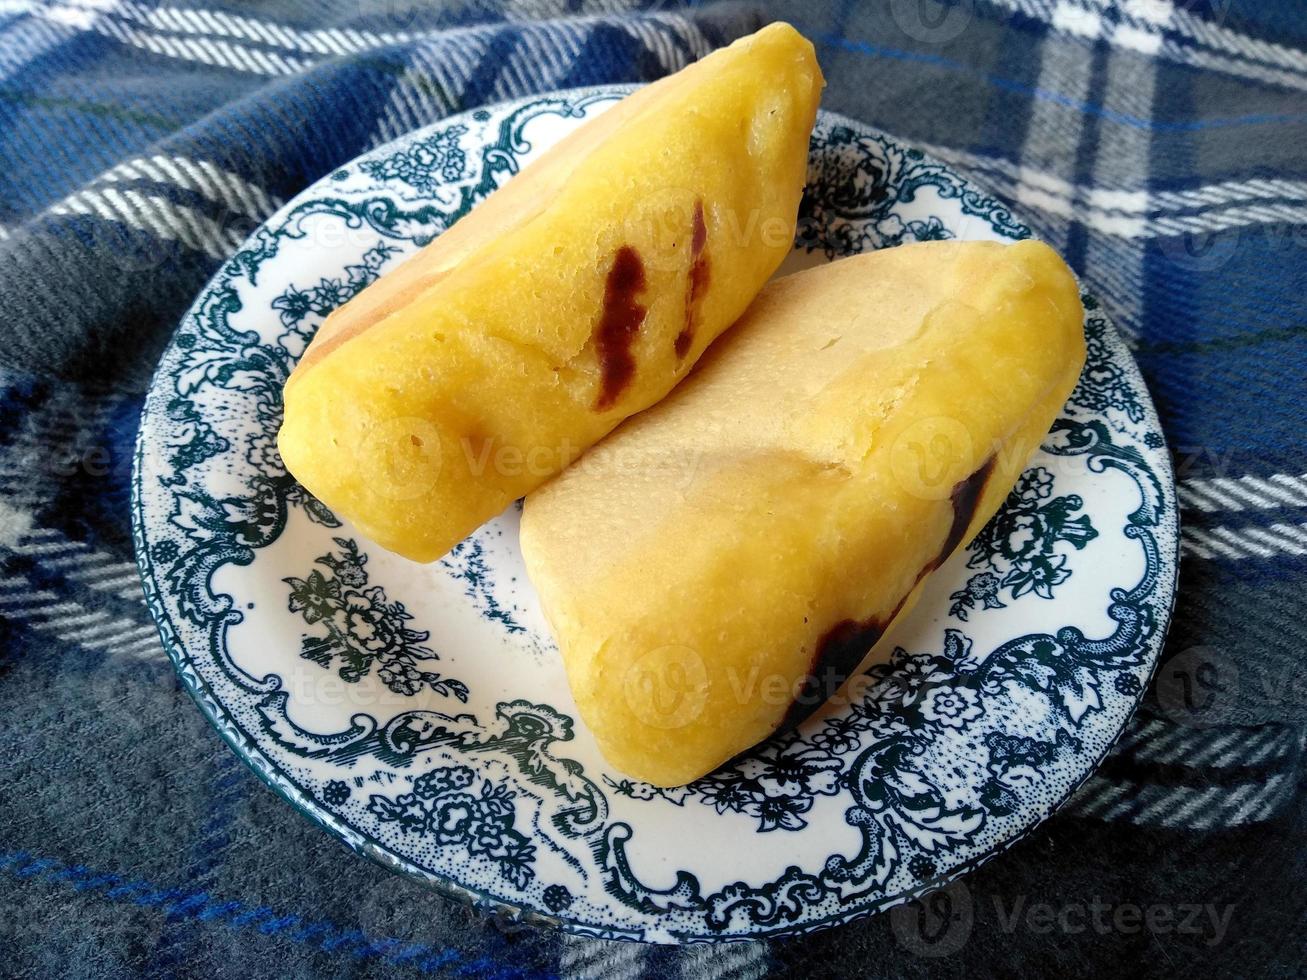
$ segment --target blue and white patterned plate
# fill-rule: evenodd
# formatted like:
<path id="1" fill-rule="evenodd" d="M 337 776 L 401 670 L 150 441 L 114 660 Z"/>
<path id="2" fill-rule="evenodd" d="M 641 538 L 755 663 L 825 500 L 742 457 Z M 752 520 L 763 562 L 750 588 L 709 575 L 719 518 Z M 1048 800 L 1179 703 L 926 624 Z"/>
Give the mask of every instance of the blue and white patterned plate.
<path id="1" fill-rule="evenodd" d="M 798 933 L 840 923 L 905 900 L 986 861 L 1051 813 L 1097 765 L 1137 704 L 1163 641 L 1178 563 L 1174 484 L 1154 411 L 1134 363 L 1096 302 L 1086 299 L 1089 358 L 1079 387 L 1005 506 L 972 546 L 942 567 L 911 617 L 894 630 L 894 653 L 855 703 L 828 711 L 697 783 L 672 791 L 632 782 L 605 764 L 576 710 L 518 551 L 515 508 L 480 529 L 441 562 L 421 567 L 380 550 L 306 494 L 286 472 L 275 448 L 283 383 L 323 316 L 450 225 L 558 137 L 612 105 L 627 89 L 606 87 L 522 101 L 446 120 L 363 157 L 301 194 L 247 241 L 197 300 L 161 361 L 142 419 L 134 486 L 135 545 L 149 604 L 184 684 L 232 747 L 272 788 L 357 851 L 477 904 L 586 935 L 674 942 Z M 924 238 L 1019 239 L 1029 232 L 1007 208 L 940 163 L 846 118 L 819 118 L 793 267 Z"/>

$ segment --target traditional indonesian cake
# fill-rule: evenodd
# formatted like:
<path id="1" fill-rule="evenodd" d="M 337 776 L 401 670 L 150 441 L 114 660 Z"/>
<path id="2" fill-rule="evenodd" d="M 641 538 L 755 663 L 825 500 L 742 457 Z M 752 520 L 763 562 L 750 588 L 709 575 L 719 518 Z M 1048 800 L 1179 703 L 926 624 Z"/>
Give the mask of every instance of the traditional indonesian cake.
<path id="1" fill-rule="evenodd" d="M 1054 251 L 1040 243 L 931 242 L 857 255 L 775 281 L 764 289 L 738 324 L 714 345 L 690 378 L 656 406 L 626 421 L 614 434 L 525 501 L 521 533 L 523 555 L 562 653 L 579 711 L 611 763 L 626 774 L 660 785 L 684 784 L 815 710 L 868 661 L 886 628 L 911 608 L 926 578 L 980 529 L 1001 504 L 1071 392 L 1084 362 L 1083 314 L 1074 277 Z"/>
<path id="2" fill-rule="evenodd" d="M 384 547 L 419 561 L 435 560 L 503 507 L 550 478 L 627 417 L 657 402 L 687 374 L 713 339 L 738 317 L 792 247 L 810 134 L 823 81 L 811 45 L 787 24 L 774 24 L 633 95 L 569 135 L 419 253 L 375 282 L 327 319 L 284 388 L 285 416 L 278 443 L 287 467 L 313 494 Z"/>

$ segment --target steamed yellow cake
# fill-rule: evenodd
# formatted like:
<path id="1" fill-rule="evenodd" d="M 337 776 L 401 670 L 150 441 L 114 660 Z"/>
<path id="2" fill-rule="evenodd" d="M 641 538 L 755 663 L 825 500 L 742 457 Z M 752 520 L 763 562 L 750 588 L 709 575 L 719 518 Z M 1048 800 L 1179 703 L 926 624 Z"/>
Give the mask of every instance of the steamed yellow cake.
<path id="1" fill-rule="evenodd" d="M 627 98 L 553 147 L 422 251 L 378 280 L 327 319 L 286 385 L 279 448 L 288 468 L 312 493 L 382 546 L 419 561 L 434 560 L 515 499 L 547 480 L 627 417 L 660 400 L 690 370 L 710 342 L 738 317 L 791 248 L 822 77 L 810 43 L 787 24 L 774 24 Z"/>
<path id="2" fill-rule="evenodd" d="M 626 774 L 661 786 L 686 783 L 816 709 L 871 658 L 883 631 L 911 608 L 926 577 L 977 532 L 1001 504 L 1072 390 L 1084 362 L 1083 314 L 1074 278 L 1060 258 L 1043 243 L 932 242 L 855 256 L 775 281 L 763 290 L 737 325 L 717 342 L 693 374 L 660 404 L 633 418 L 548 485 L 527 497 L 520 532 L 526 565 L 561 650 L 578 708 L 609 761 Z"/>

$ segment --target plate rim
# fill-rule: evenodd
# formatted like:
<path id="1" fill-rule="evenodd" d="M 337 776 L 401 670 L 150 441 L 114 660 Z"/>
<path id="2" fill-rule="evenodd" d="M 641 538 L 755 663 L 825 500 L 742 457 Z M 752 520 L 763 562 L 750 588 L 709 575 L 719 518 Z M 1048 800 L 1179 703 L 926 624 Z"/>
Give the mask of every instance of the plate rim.
<path id="1" fill-rule="evenodd" d="M 146 604 L 158 631 L 162 645 L 183 688 L 230 749 L 264 784 L 302 816 L 331 835 L 361 857 L 436 890 L 444 896 L 490 914 L 495 922 L 557 929 L 581 937 L 674 946 L 719 942 L 746 942 L 790 937 L 845 925 L 889 909 L 945 887 L 1014 847 L 1061 810 L 1080 788 L 1100 767 L 1139 710 L 1158 667 L 1174 613 L 1180 567 L 1181 528 L 1173 461 L 1165 443 L 1157 449 L 1158 473 L 1170 491 L 1167 510 L 1175 528 L 1173 548 L 1160 556 L 1171 564 L 1171 575 L 1159 577 L 1158 587 L 1168 589 L 1164 618 L 1146 643 L 1151 661 L 1147 679 L 1121 723 L 1092 764 L 1045 813 L 1004 840 L 912 888 L 858 904 L 833 915 L 787 927 L 761 928 L 749 935 L 677 935 L 671 939 L 647 938 L 615 925 L 597 924 L 509 901 L 414 863 L 362 831 L 342 822 L 251 740 L 199 673 L 187 666 L 192 659 L 163 603 L 148 547 L 142 489 L 146 434 L 152 421 L 148 396 L 161 381 L 169 348 L 193 308 L 253 238 L 326 182 L 337 171 L 360 159 L 408 144 L 415 136 L 480 112 L 496 113 L 544 99 L 598 99 L 608 95 L 627 96 L 643 84 L 614 83 L 553 90 L 468 108 L 402 134 L 339 165 L 300 191 L 269 217 L 215 270 L 177 323 L 150 376 L 134 446 L 130 499 L 133 548 Z M 991 191 L 984 181 L 904 139 L 842 113 L 820 109 L 820 117 L 861 134 L 882 137 L 955 174 L 986 197 L 1003 203 L 1017 220 L 1021 213 Z M 1106 316 L 1116 347 L 1140 382 L 1144 424 L 1163 433 L 1155 403 L 1134 357 L 1111 317 Z M 1102 305 L 1098 294 L 1080 289 Z"/>

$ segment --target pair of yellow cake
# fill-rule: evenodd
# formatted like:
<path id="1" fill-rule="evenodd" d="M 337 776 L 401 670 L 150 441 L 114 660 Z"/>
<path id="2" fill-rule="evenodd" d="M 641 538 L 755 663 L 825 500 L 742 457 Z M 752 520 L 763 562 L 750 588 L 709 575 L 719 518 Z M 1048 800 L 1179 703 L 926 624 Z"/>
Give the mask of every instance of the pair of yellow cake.
<path id="1" fill-rule="evenodd" d="M 289 469 L 309 490 L 383 546 L 416 560 L 433 561 L 513 500 L 527 494 L 521 536 L 524 557 L 561 650 L 580 713 L 617 769 L 662 786 L 685 783 L 816 709 L 864 664 L 884 629 L 910 608 L 926 576 L 975 534 L 999 506 L 1068 395 L 1084 362 L 1082 314 L 1074 279 L 1056 254 L 1039 243 L 925 243 L 856 256 L 763 285 L 790 250 L 822 78 L 810 44 L 789 26 L 777 23 L 631 96 L 557 145 L 441 237 L 329 317 L 287 385 L 280 449 Z"/>

